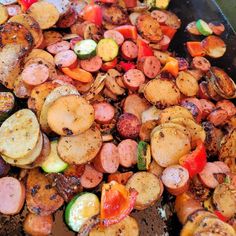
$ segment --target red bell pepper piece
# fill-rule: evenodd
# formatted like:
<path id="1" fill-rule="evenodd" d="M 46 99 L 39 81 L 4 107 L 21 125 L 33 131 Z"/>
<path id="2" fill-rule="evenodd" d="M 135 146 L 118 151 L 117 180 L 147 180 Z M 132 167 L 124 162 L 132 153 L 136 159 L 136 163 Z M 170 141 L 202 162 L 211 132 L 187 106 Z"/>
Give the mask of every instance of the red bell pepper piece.
<path id="1" fill-rule="evenodd" d="M 97 2 L 108 3 L 116 3 L 118 1 L 116 0 L 97 0 Z"/>
<path id="2" fill-rule="evenodd" d="M 179 67 L 178 60 L 172 57 L 169 57 L 167 60 L 166 64 L 165 65 L 162 70 L 163 71 L 168 72 L 175 77 L 177 77 L 179 71 Z"/>
<path id="3" fill-rule="evenodd" d="M 124 38 L 129 39 L 135 39 L 133 40 L 137 39 L 137 35 L 138 36 L 136 27 L 131 25 L 121 25 L 123 26 L 119 26 L 113 29 L 121 33 L 124 37 Z"/>
<path id="4" fill-rule="evenodd" d="M 92 1 L 91 3 L 86 6 L 85 7 L 82 11 L 81 14 L 82 18 L 87 21 L 91 22 L 99 26 L 103 25 L 102 24 L 102 10 L 100 6 L 96 4 Z"/>
<path id="5" fill-rule="evenodd" d="M 113 69 L 117 64 L 117 58 L 114 59 L 114 60 L 107 62 L 103 63 L 101 69 L 101 70 L 106 71 L 110 70 L 108 69 Z"/>
<path id="6" fill-rule="evenodd" d="M 122 69 L 126 72 L 131 69 L 134 69 L 136 67 L 134 63 L 130 62 L 125 62 L 121 61 L 119 64 L 121 68 Z"/>
<path id="7" fill-rule="evenodd" d="M 222 214 L 220 211 L 216 210 L 215 209 L 214 213 L 219 219 L 225 222 L 226 222 L 230 219 L 228 218 L 223 215 Z"/>
<path id="8" fill-rule="evenodd" d="M 190 177 L 192 177 L 201 172 L 204 168 L 207 162 L 207 156 L 205 147 L 203 142 L 199 140 L 198 142 L 197 140 L 197 146 L 195 150 L 189 154 L 186 155 L 180 158 L 179 163 L 188 170 Z"/>
<path id="9" fill-rule="evenodd" d="M 126 8 L 133 8 L 137 6 L 137 0 L 124 0 Z"/>
<path id="10" fill-rule="evenodd" d="M 25 11 L 34 3 L 38 1 L 39 0 L 18 0 L 18 2 L 20 5 L 23 11 Z"/>
<path id="11" fill-rule="evenodd" d="M 165 35 L 169 37 L 170 39 L 171 40 L 172 40 L 177 31 L 177 30 L 169 26 L 165 25 L 160 25 L 163 35 Z"/>
<path id="12" fill-rule="evenodd" d="M 154 54 L 152 49 L 145 41 L 140 38 L 137 39 L 138 53 L 138 59 L 141 59 L 142 57 L 149 56 L 153 56 Z"/>
<path id="13" fill-rule="evenodd" d="M 203 47 L 202 46 L 201 42 L 187 42 L 186 45 L 187 45 L 187 49 L 189 53 L 192 57 L 200 56 L 204 56 L 205 55 L 205 51 Z"/>
<path id="14" fill-rule="evenodd" d="M 127 216 L 133 209 L 136 200 L 137 194 L 138 194 L 136 190 L 132 189 L 128 190 L 124 185 L 120 184 L 115 181 L 111 181 L 111 182 L 107 184 L 103 184 L 102 188 L 101 201 L 101 212 L 100 210 L 101 225 L 105 227 L 119 222 Z"/>

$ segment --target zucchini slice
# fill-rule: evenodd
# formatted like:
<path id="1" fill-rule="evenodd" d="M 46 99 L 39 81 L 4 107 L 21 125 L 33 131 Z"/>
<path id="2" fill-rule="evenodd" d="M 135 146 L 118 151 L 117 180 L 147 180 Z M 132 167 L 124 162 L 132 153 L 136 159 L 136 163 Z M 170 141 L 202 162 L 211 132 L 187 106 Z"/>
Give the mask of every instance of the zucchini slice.
<path id="1" fill-rule="evenodd" d="M 13 109 L 15 104 L 15 99 L 13 94 L 9 92 L 0 92 L 0 121 L 4 121 L 8 116 Z"/>
<path id="2" fill-rule="evenodd" d="M 64 170 L 68 167 L 68 164 L 62 160 L 59 156 L 57 152 L 58 140 L 51 142 L 51 151 L 49 155 L 43 163 L 42 166 L 41 166 L 44 171 L 48 173 L 56 173 L 60 172 Z"/>
<path id="3" fill-rule="evenodd" d="M 78 232 L 84 223 L 92 217 L 98 214 L 99 214 L 100 208 L 100 203 L 98 198 L 95 194 L 86 192 L 83 192 L 74 197 L 67 206 L 65 212 L 65 219 L 66 223 L 73 231 Z"/>
<path id="4" fill-rule="evenodd" d="M 138 145 L 138 151 L 137 162 L 137 166 L 139 170 L 147 170 L 149 167 L 151 160 L 151 154 L 150 145 L 147 143 L 143 141 L 140 141 Z"/>
<path id="5" fill-rule="evenodd" d="M 200 19 L 196 22 L 196 26 L 198 30 L 202 35 L 207 36 L 212 34 L 213 33 L 209 26 L 204 20 Z"/>
<path id="6" fill-rule="evenodd" d="M 111 61 L 117 57 L 119 49 L 119 47 L 116 42 L 112 39 L 111 38 L 107 38 L 105 39 L 101 39 L 98 44 L 97 47 L 97 55 L 101 57 L 103 61 L 108 62 L 106 61 Z"/>
<path id="7" fill-rule="evenodd" d="M 96 55 L 96 52 L 97 44 L 94 40 L 88 39 L 80 41 L 75 45 L 74 50 L 75 54 L 76 53 L 80 60 L 81 59 L 88 59 Z"/>

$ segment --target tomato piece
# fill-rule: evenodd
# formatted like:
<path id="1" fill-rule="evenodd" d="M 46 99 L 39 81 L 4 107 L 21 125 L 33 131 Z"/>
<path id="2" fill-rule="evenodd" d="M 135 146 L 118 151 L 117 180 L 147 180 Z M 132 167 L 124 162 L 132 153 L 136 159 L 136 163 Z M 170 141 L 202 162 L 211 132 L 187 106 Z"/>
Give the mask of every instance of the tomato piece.
<path id="1" fill-rule="evenodd" d="M 189 154 L 185 155 L 184 156 L 180 158 L 179 163 L 188 170 L 190 177 L 192 177 L 201 172 L 204 168 L 207 162 L 207 156 L 205 147 L 203 142 L 199 140 L 197 143 L 197 146 L 195 150 Z"/>
<path id="2" fill-rule="evenodd" d="M 65 75 L 66 75 L 73 79 L 84 83 L 88 83 L 92 81 L 93 79 L 93 77 L 91 73 L 79 68 L 78 67 L 73 69 L 66 67 L 62 68 L 61 69 Z"/>
<path id="3" fill-rule="evenodd" d="M 205 55 L 205 51 L 203 47 L 202 46 L 201 42 L 187 42 L 187 49 L 189 53 L 192 57 L 200 56 L 204 56 Z"/>
<path id="4" fill-rule="evenodd" d="M 169 37 L 170 39 L 171 40 L 172 40 L 177 31 L 177 30 L 169 26 L 165 25 L 160 25 L 163 35 L 165 35 Z"/>
<path id="5" fill-rule="evenodd" d="M 162 71 L 168 72 L 175 77 L 177 77 L 179 71 L 179 67 L 178 60 L 172 57 L 169 57 L 167 60 L 167 62 L 163 68 Z"/>
<path id="6" fill-rule="evenodd" d="M 102 188 L 101 203 L 101 210 L 100 212 L 101 224 L 106 227 L 108 226 L 119 222 L 127 216 L 133 209 L 136 200 L 137 194 L 138 194 L 136 190 L 132 189 L 128 190 L 124 185 L 120 184 L 115 181 L 111 181 L 111 182 L 107 184 L 103 184 Z"/>
<path id="7" fill-rule="evenodd" d="M 124 70 L 126 72 L 131 69 L 135 69 L 135 67 L 136 67 L 134 63 L 130 62 L 125 62 L 121 61 L 119 64 L 123 71 Z"/>
<path id="8" fill-rule="evenodd" d="M 117 58 L 114 59 L 114 60 L 107 62 L 103 63 L 101 69 L 101 70 L 106 71 L 110 70 L 108 69 L 113 69 L 117 64 Z"/>
<path id="9" fill-rule="evenodd" d="M 219 219 L 225 222 L 226 222 L 230 219 L 228 218 L 224 216 L 223 216 L 221 212 L 217 210 L 215 210 L 214 213 Z"/>
<path id="10" fill-rule="evenodd" d="M 115 30 L 121 33 L 124 37 L 124 38 L 129 39 L 135 39 L 133 40 L 137 39 L 138 36 L 136 27 L 131 25 L 121 25 L 123 26 L 119 26 L 114 29 Z"/>
<path id="11" fill-rule="evenodd" d="M 96 4 L 94 4 L 93 2 L 91 3 L 84 8 L 81 13 L 82 18 L 87 21 L 91 22 L 99 26 L 103 25 L 102 24 L 102 10 L 100 6 Z"/>
<path id="12" fill-rule="evenodd" d="M 20 5 L 23 11 L 25 11 L 34 3 L 39 1 L 37 0 L 18 0 L 18 2 Z"/>
<path id="13" fill-rule="evenodd" d="M 142 57 L 149 56 L 153 56 L 154 54 L 152 49 L 145 41 L 140 38 L 137 39 L 138 51 L 138 59 L 141 59 Z"/>

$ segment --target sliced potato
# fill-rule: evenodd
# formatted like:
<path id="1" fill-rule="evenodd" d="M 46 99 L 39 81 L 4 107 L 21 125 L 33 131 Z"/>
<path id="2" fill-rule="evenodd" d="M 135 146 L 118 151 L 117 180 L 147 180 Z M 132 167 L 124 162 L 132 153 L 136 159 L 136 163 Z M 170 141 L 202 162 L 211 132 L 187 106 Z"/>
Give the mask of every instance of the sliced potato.
<path id="1" fill-rule="evenodd" d="M 137 222 L 133 217 L 127 216 L 120 222 L 116 224 L 110 226 L 106 228 L 102 228 L 98 226 L 100 225 L 96 226 L 94 229 L 93 228 L 89 234 L 89 236 L 113 236 L 117 235 L 128 236 L 139 236 L 140 232 L 139 231 L 139 227 Z"/>
<path id="2" fill-rule="evenodd" d="M 199 88 L 197 80 L 191 74 L 184 71 L 180 71 L 182 72 L 179 72 L 178 77 L 176 79 L 176 84 L 182 94 L 189 97 L 194 96 L 198 93 Z"/>
<path id="3" fill-rule="evenodd" d="M 160 119 L 161 110 L 158 109 L 154 106 L 151 107 L 143 112 L 142 113 L 141 117 L 142 123 L 146 123 L 145 122 L 154 120 L 157 121 Z"/>
<path id="4" fill-rule="evenodd" d="M 16 77 L 14 84 L 14 89 L 13 91 L 16 97 L 21 98 L 28 98 L 30 96 L 32 88 L 33 88 L 32 86 L 28 85 L 27 84 L 23 82 L 21 74 L 20 75 Z"/>
<path id="5" fill-rule="evenodd" d="M 40 133 L 38 141 L 35 147 L 30 153 L 23 157 L 18 159 L 14 159 L 10 157 L 4 156 L 6 155 L 2 155 L 2 158 L 8 163 L 14 166 L 20 167 L 24 167 L 24 165 L 28 165 L 34 162 L 40 154 L 42 150 L 43 144 L 43 138 L 41 133 Z"/>
<path id="6" fill-rule="evenodd" d="M 135 189 L 138 193 L 136 200 L 135 206 L 134 208 L 138 210 L 142 210 L 147 208 L 155 203 L 160 199 L 162 192 L 162 188 L 163 188 L 161 180 L 156 176 L 153 174 L 149 172 L 137 172 L 130 177 L 126 185 L 126 188 L 131 188 Z"/>
<path id="7" fill-rule="evenodd" d="M 166 64 L 167 61 L 171 55 L 171 53 L 167 52 L 157 51 L 159 50 L 154 50 L 154 55 L 158 58 L 162 65 Z"/>
<path id="8" fill-rule="evenodd" d="M 102 145 L 102 138 L 99 129 L 95 128 L 90 128 L 90 129 L 81 134 L 74 136 L 65 136 L 60 138 L 58 145 L 58 153 L 61 158 L 62 159 L 66 162 L 70 164 L 78 164 L 76 165 L 84 164 L 90 161 L 96 156 L 100 149 Z"/>
<path id="9" fill-rule="evenodd" d="M 28 63 L 26 62 L 33 58 L 41 58 L 45 60 L 53 65 L 55 64 L 54 61 L 54 59 L 52 55 L 44 50 L 40 49 L 33 49 L 29 54 L 24 60 L 24 63 Z"/>
<path id="10" fill-rule="evenodd" d="M 51 30 L 43 32 L 44 39 L 43 46 L 47 47 L 58 42 L 62 41 L 63 36 L 58 32 L 56 31 Z"/>
<path id="11" fill-rule="evenodd" d="M 171 122 L 182 125 L 184 127 L 189 130 L 189 131 L 191 135 L 191 143 L 193 143 L 193 144 L 198 140 L 200 139 L 201 140 L 204 142 L 206 137 L 206 135 L 205 131 L 202 126 L 196 123 L 192 120 L 187 118 L 174 118 L 176 119 L 172 119 Z"/>
<path id="12" fill-rule="evenodd" d="M 160 123 L 162 124 L 168 122 L 173 119 L 178 118 L 187 118 L 193 120 L 195 120 L 194 119 L 191 113 L 187 108 L 179 106 L 174 106 L 167 108 L 162 111 L 160 115 Z"/>
<path id="13" fill-rule="evenodd" d="M 163 127 L 163 128 L 156 130 L 158 131 L 152 133 L 151 138 L 151 149 L 152 155 L 154 159 L 160 166 L 165 167 L 166 167 L 170 165 L 178 164 L 179 160 L 180 157 L 184 155 L 189 153 L 191 149 L 190 140 L 188 136 L 177 128 L 173 128 Z"/>
<path id="14" fill-rule="evenodd" d="M 55 25 L 59 18 L 59 12 L 56 7 L 52 4 L 45 1 L 39 1 L 41 2 L 37 2 L 31 5 L 27 12 L 27 13 L 35 19 L 39 24 L 41 29 L 47 29 Z"/>
<path id="15" fill-rule="evenodd" d="M 61 1 L 55 0 L 48 0 L 46 1 L 54 5 L 55 5 L 55 6 L 60 14 L 61 15 L 65 14 L 69 9 L 70 8 L 70 4 L 71 4 L 69 0 L 59 0 Z"/>
<path id="16" fill-rule="evenodd" d="M 39 24 L 34 18 L 27 14 L 18 14 L 20 15 L 16 15 L 12 17 L 11 17 L 9 21 L 11 22 L 15 22 L 21 24 L 27 29 L 28 29 L 30 33 L 31 33 L 34 40 L 34 46 L 38 46 L 40 42 L 42 37 L 43 37 L 42 31 L 39 25 Z"/>
<path id="17" fill-rule="evenodd" d="M 154 105 L 155 105 L 159 108 L 162 108 L 173 105 L 177 105 L 180 101 L 180 92 L 173 81 L 161 79 L 153 79 L 148 82 L 144 88 L 144 95 L 147 100 Z"/>
<path id="18" fill-rule="evenodd" d="M 47 118 L 48 124 L 52 131 L 60 135 L 77 135 L 89 129 L 92 125 L 95 119 L 94 110 L 93 106 L 88 103 L 85 99 L 80 96 L 76 95 L 69 95 L 60 97 L 55 101 L 51 105 L 48 110 Z"/>
<path id="19" fill-rule="evenodd" d="M 2 24 L 6 22 L 9 16 L 8 13 L 7 9 L 4 5 L 0 5 L 0 24 Z"/>
<path id="20" fill-rule="evenodd" d="M 34 149 L 38 140 L 40 132 L 39 125 L 38 121 L 35 115 L 31 110 L 27 109 L 23 109 L 18 111 L 11 116 L 6 120 L 5 120 L 0 128 L 0 153 L 14 159 L 24 158 L 26 156 Z"/>
<path id="21" fill-rule="evenodd" d="M 44 132 L 48 133 L 51 131 L 49 126 L 48 125 L 47 116 L 49 107 L 50 107 L 52 103 L 60 97 L 63 96 L 71 94 L 78 94 L 78 92 L 75 87 L 67 85 L 62 85 L 64 86 L 60 86 L 51 91 L 47 97 L 42 107 L 39 120 L 40 122 L 41 127 Z"/>

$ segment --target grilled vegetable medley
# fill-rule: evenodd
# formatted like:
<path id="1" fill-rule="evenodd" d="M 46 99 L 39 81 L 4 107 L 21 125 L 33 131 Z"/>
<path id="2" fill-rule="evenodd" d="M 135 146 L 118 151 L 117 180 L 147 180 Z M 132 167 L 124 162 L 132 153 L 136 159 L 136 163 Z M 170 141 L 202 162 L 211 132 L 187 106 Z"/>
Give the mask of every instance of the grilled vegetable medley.
<path id="1" fill-rule="evenodd" d="M 136 0 L 99 0 L 95 1 L 75 0 L 0 0 L 0 81 L 6 92 L 0 92 L 0 214 L 16 215 L 26 206 L 28 214 L 23 223 L 24 231 L 30 235 L 50 235 L 52 231 L 53 215 L 59 208 L 64 210 L 64 220 L 70 230 L 79 236 L 118 235 L 133 236 L 140 235 L 139 225 L 134 217 L 130 216 L 131 211 L 141 211 L 161 201 L 163 193 L 175 199 L 174 208 L 179 220 L 183 225 L 181 236 L 219 235 L 236 236 L 236 108 L 234 103 L 236 96 L 236 84 L 225 69 L 210 65 L 213 60 L 220 60 L 223 55 L 227 54 L 227 46 L 221 37 L 226 29 L 221 22 L 207 22 L 203 19 L 197 19 L 184 26 L 187 34 L 194 35 L 196 41 L 186 41 L 185 48 L 188 53 L 186 57 L 177 57 L 174 50 L 168 50 L 170 44 L 175 45 L 172 40 L 181 26 L 181 17 L 168 10 L 169 0 L 147 0 L 142 3 Z"/>

